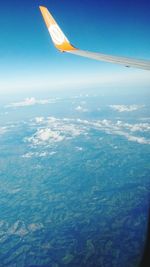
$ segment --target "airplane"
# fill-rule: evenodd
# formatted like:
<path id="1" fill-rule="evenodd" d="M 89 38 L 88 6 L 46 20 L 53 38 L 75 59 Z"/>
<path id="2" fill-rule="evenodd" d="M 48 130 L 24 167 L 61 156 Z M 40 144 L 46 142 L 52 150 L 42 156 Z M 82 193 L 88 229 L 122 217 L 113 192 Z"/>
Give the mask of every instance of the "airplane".
<path id="1" fill-rule="evenodd" d="M 150 70 L 150 60 L 142 60 L 124 57 L 117 56 L 98 53 L 82 50 L 79 49 L 72 45 L 69 41 L 56 22 L 53 17 L 50 13 L 47 8 L 43 6 L 39 6 L 41 12 L 46 25 L 48 29 L 50 35 L 55 46 L 59 51 L 64 52 L 65 52 L 84 57 L 101 61 L 109 62 L 123 65 L 126 67 L 133 67 L 142 69 L 146 70 Z"/>

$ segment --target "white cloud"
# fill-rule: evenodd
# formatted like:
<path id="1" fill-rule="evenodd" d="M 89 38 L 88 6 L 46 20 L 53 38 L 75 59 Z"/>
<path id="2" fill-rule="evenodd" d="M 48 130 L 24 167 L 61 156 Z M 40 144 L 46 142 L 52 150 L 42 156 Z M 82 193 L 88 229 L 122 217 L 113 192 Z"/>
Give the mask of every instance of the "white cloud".
<path id="1" fill-rule="evenodd" d="M 145 139 L 144 137 L 140 137 L 128 135 L 127 138 L 129 141 L 136 142 L 140 144 L 150 144 L 150 140 Z"/>
<path id="2" fill-rule="evenodd" d="M 146 123 L 133 124 L 125 123 L 121 121 L 113 122 L 109 120 L 103 119 L 105 120 L 99 120 L 91 122 L 92 121 L 86 122 L 88 121 L 80 120 L 79 118 L 80 124 L 81 122 L 86 125 L 87 125 L 91 128 L 102 131 L 106 132 L 108 134 L 123 136 L 130 141 L 139 143 L 140 144 L 150 144 L 150 139 L 146 139 L 145 137 L 134 136 L 133 133 L 134 132 L 142 132 L 142 133 L 150 131 L 150 124 Z"/>
<path id="3" fill-rule="evenodd" d="M 75 110 L 81 112 L 87 112 L 88 110 L 88 109 L 83 107 L 79 105 L 79 106 L 76 107 Z"/>
<path id="4" fill-rule="evenodd" d="M 49 124 L 52 124 L 56 122 L 59 122 L 59 119 L 56 118 L 51 116 L 52 117 L 48 117 L 47 119 Z"/>
<path id="5" fill-rule="evenodd" d="M 83 151 L 83 147 L 78 147 L 77 145 L 76 150 L 79 151 Z"/>
<path id="6" fill-rule="evenodd" d="M 108 106 L 114 110 L 118 111 L 119 112 L 130 112 L 135 111 L 144 107 L 144 105 L 110 105 Z"/>
<path id="7" fill-rule="evenodd" d="M 7 127 L 0 127 L 0 134 L 5 134 L 3 133 L 7 132 Z"/>
<path id="8" fill-rule="evenodd" d="M 4 107 L 9 108 L 15 108 L 19 107 L 32 106 L 38 104 L 44 105 L 47 104 L 51 103 L 55 103 L 56 100 L 54 99 L 37 99 L 33 97 L 29 98 L 27 98 L 22 101 L 18 102 L 15 102 L 10 104 Z"/>
<path id="9" fill-rule="evenodd" d="M 26 154 L 22 155 L 22 158 L 26 158 L 37 157 L 43 157 L 52 156 L 57 153 L 54 151 L 51 152 L 45 151 L 41 152 L 32 152 L 24 153 Z"/>
<path id="10" fill-rule="evenodd" d="M 45 119 L 42 117 L 36 117 L 34 121 L 38 122 L 34 125 L 36 129 L 35 133 L 31 136 L 25 138 L 24 140 L 34 146 L 41 145 L 49 145 L 55 143 L 60 142 L 74 138 L 81 135 L 82 134 L 87 134 L 85 128 L 82 124 L 82 127 L 75 122 L 75 120 L 66 118 L 62 119 L 58 119 L 54 117 L 49 117 Z M 32 121 L 31 124 L 33 126 Z"/>
<path id="11" fill-rule="evenodd" d="M 36 117 L 35 120 L 36 123 L 42 123 L 44 121 L 44 117 Z"/>
<path id="12" fill-rule="evenodd" d="M 150 130 L 150 124 L 148 123 L 138 123 L 132 124 L 126 123 L 122 121 L 118 120 L 116 123 L 116 127 L 119 127 L 120 129 L 129 130 L 131 132 L 149 132 Z"/>
<path id="13" fill-rule="evenodd" d="M 51 144 L 59 142 L 66 140 L 68 140 L 72 138 L 80 135 L 83 131 L 82 131 L 78 129 L 74 126 L 70 125 L 60 125 L 56 124 L 58 125 L 53 125 L 54 127 L 53 129 L 49 128 L 38 129 L 33 136 L 25 138 L 25 142 L 26 141 L 34 145 L 34 146 L 38 145 Z M 56 129 L 57 127 L 57 131 Z"/>
<path id="14" fill-rule="evenodd" d="M 40 144 L 50 142 L 59 142 L 64 140 L 64 136 L 62 136 L 59 132 L 51 130 L 50 128 L 46 128 L 42 129 L 38 129 L 36 133 L 34 135 L 30 140 L 36 145 L 36 144 Z"/>
<path id="15" fill-rule="evenodd" d="M 125 123 L 121 123 L 120 126 L 124 128 L 128 129 L 132 132 L 149 132 L 150 130 L 150 124 L 148 123 L 139 123 L 133 124 Z"/>
<path id="16" fill-rule="evenodd" d="M 104 132 L 108 134 L 121 136 L 132 142 L 136 142 L 140 144 L 150 144 L 150 140 L 141 135 L 150 131 L 150 124 L 146 122 L 142 123 L 137 123 L 133 124 L 121 121 L 121 120 L 116 121 L 106 120 L 107 119 L 99 120 L 92 120 L 72 119 L 66 118 L 60 119 L 53 117 L 49 117 L 44 119 L 43 117 L 36 117 L 37 124 L 33 125 L 35 126 L 35 132 L 33 135 L 26 138 L 25 139 L 30 145 L 35 147 L 38 145 L 46 146 L 46 147 L 63 141 L 72 139 L 82 135 L 83 136 L 88 136 L 90 139 L 91 131 L 92 129 Z M 79 147 L 75 147 L 79 152 L 83 149 Z"/>
<path id="17" fill-rule="evenodd" d="M 29 152 L 21 156 L 24 158 L 30 158 L 35 155 L 34 154 L 33 152 Z"/>
<path id="18" fill-rule="evenodd" d="M 143 117 L 138 119 L 141 121 L 150 121 L 150 117 Z"/>
<path id="19" fill-rule="evenodd" d="M 48 154 L 51 155 L 51 156 L 56 154 L 58 152 L 55 151 L 53 151 Z"/>

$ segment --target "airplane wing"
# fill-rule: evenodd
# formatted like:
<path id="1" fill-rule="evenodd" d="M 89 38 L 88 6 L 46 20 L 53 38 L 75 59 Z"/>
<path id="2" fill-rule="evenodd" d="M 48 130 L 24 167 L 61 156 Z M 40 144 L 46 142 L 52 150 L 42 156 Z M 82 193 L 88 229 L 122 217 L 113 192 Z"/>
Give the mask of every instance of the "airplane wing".
<path id="1" fill-rule="evenodd" d="M 123 65 L 127 67 L 133 67 L 148 70 L 150 70 L 150 61 L 148 60 L 141 60 L 124 57 L 117 56 L 98 53 L 82 50 L 79 49 L 75 47 L 71 44 L 58 25 L 46 7 L 41 6 L 39 7 L 47 27 L 53 42 L 55 46 L 59 51 L 73 54 L 101 61 L 109 62 Z"/>

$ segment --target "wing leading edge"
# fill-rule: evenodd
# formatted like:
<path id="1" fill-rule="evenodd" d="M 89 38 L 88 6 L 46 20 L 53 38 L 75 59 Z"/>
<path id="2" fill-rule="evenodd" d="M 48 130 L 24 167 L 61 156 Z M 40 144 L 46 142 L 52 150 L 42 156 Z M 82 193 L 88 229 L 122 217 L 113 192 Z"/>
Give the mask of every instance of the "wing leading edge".
<path id="1" fill-rule="evenodd" d="M 79 49 L 74 47 L 69 41 L 60 28 L 46 7 L 41 6 L 39 7 L 46 25 L 48 29 L 50 35 L 55 46 L 59 51 L 64 52 L 65 52 L 84 57 L 97 60 L 102 61 L 123 65 L 127 67 L 133 67 L 142 69 L 146 70 L 150 70 L 150 61 L 148 60 L 141 60 L 124 57 L 122 57 L 110 55 L 98 53 L 82 50 Z"/>

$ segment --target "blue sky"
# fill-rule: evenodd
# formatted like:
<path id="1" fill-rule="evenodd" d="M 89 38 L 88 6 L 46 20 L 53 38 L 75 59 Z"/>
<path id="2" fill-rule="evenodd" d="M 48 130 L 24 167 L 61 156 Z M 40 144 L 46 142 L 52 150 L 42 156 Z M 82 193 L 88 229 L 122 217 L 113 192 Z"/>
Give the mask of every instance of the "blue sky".
<path id="1" fill-rule="evenodd" d="M 44 23 L 40 14 L 38 6 L 43 5 L 47 6 L 70 41 L 77 47 L 88 50 L 117 55 L 129 56 L 137 58 L 150 59 L 150 37 L 149 33 L 150 19 L 149 13 L 150 7 L 150 2 L 145 0 L 141 1 L 93 0 L 79 0 L 74 1 L 66 0 L 62 1 L 58 0 L 40 1 L 20 1 L 18 0 L 10 1 L 1 2 L 0 21 L 1 25 L 0 30 L 0 91 L 11 92 L 19 90 L 38 90 L 48 87 L 50 91 L 53 88 L 63 88 L 70 85 L 76 87 L 91 85 L 110 85 L 112 84 L 121 86 L 126 85 L 130 85 L 135 87 L 140 85 L 148 87 L 150 84 L 149 72 L 133 69 L 127 69 L 123 67 L 91 60 L 57 52 L 51 41 Z"/>

